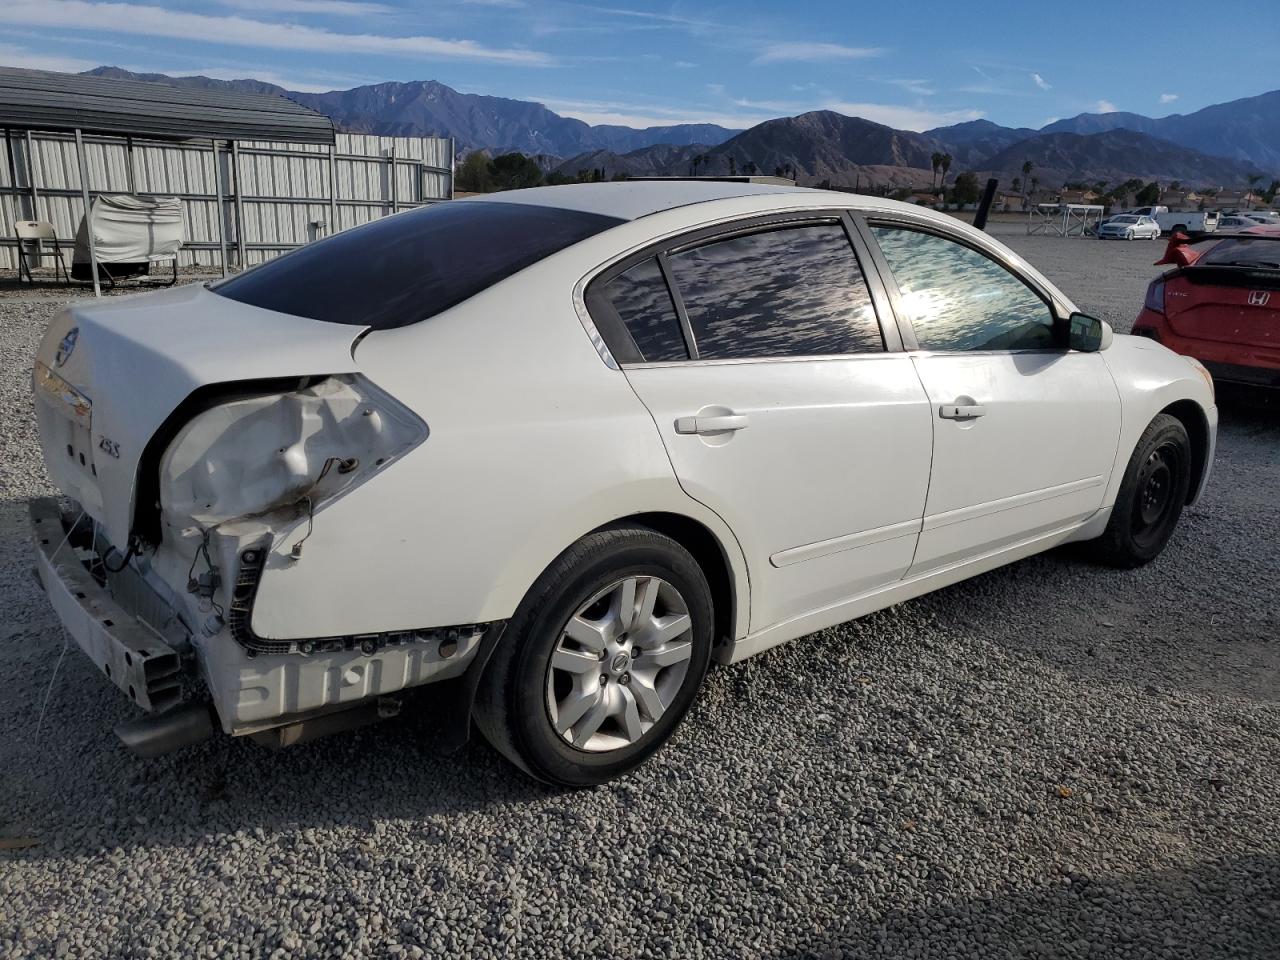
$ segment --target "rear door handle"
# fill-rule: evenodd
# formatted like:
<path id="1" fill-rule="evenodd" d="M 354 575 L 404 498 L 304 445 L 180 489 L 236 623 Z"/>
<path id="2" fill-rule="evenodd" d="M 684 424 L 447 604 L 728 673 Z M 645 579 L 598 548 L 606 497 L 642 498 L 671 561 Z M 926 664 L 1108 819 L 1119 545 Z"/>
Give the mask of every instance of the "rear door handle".
<path id="1" fill-rule="evenodd" d="M 984 416 L 986 412 L 985 406 L 978 404 L 948 404 L 939 406 L 939 418 L 957 420 L 972 419 Z"/>
<path id="2" fill-rule="evenodd" d="M 744 415 L 729 414 L 712 416 L 690 416 L 677 418 L 675 422 L 675 433 L 689 435 L 693 434 L 702 435 L 730 432 L 745 429 L 748 425 L 748 417 Z"/>

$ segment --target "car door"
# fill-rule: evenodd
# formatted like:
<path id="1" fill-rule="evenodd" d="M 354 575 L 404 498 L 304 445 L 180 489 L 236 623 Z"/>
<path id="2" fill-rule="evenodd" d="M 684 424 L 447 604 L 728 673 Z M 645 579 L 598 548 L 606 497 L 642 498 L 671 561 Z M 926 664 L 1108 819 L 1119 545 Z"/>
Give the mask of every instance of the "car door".
<path id="1" fill-rule="evenodd" d="M 834 215 L 726 229 L 687 240 L 609 272 L 592 285 L 587 298 L 592 315 L 614 316 L 602 326 L 626 329 L 637 351 L 622 366 L 631 385 L 652 414 L 683 490 L 719 514 L 735 532 L 748 563 L 751 593 L 750 629 L 756 631 L 899 579 L 911 565 L 927 492 L 932 426 L 927 397 L 894 331 L 887 350 L 872 291 L 853 246 L 848 222 Z"/>
<path id="2" fill-rule="evenodd" d="M 920 224 L 886 221 L 869 224 L 891 278 L 889 285 L 912 361 L 930 399 L 934 422 L 932 471 L 921 535 L 910 577 L 998 551 L 1077 525 L 1099 510 L 1117 451 L 1121 412 L 1118 392 L 1101 355 L 1065 349 L 1063 322 L 1055 317 L 1049 296 L 1011 266 L 964 238 Z"/>

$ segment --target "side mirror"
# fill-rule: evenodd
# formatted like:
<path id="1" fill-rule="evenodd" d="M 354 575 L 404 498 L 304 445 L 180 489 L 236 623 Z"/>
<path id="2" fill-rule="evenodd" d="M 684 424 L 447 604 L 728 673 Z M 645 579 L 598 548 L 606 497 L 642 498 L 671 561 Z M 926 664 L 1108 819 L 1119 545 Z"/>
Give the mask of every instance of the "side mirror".
<path id="1" fill-rule="evenodd" d="M 1073 312 L 1068 319 L 1068 345 L 1071 349 L 1083 352 L 1095 352 L 1107 349 L 1112 344 L 1113 332 L 1109 324 L 1099 319 L 1080 312 Z"/>

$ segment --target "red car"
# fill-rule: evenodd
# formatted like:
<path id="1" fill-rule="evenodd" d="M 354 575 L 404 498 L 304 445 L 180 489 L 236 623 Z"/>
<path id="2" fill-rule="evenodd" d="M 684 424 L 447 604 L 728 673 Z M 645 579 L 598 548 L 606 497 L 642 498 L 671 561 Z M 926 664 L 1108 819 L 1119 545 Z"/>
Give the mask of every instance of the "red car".
<path id="1" fill-rule="evenodd" d="M 1280 388 L 1280 228 L 1261 226 L 1218 238 L 1175 234 L 1159 264 L 1173 264 L 1175 268 L 1154 279 L 1148 287 L 1144 306 L 1131 333 L 1152 338 L 1175 351 L 1199 359 L 1210 371 L 1216 380 Z"/>

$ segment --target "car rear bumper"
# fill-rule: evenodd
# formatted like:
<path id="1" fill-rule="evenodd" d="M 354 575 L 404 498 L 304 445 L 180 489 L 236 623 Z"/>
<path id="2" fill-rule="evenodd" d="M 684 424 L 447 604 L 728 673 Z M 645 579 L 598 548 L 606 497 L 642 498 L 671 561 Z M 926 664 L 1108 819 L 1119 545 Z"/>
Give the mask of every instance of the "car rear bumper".
<path id="1" fill-rule="evenodd" d="M 121 607 L 80 562 L 65 533 L 58 501 L 52 497 L 33 500 L 29 508 L 37 576 L 64 628 L 90 660 L 141 709 L 155 713 L 176 705 L 181 697 L 181 656 L 144 623 Z"/>
<path id="2" fill-rule="evenodd" d="M 1236 383 L 1259 386 L 1280 388 L 1280 348 L 1271 348 L 1179 336 L 1163 315 L 1144 308 L 1136 321 L 1134 332 L 1154 331 L 1159 342 L 1177 353 L 1193 357 L 1203 363 L 1217 382 Z"/>

